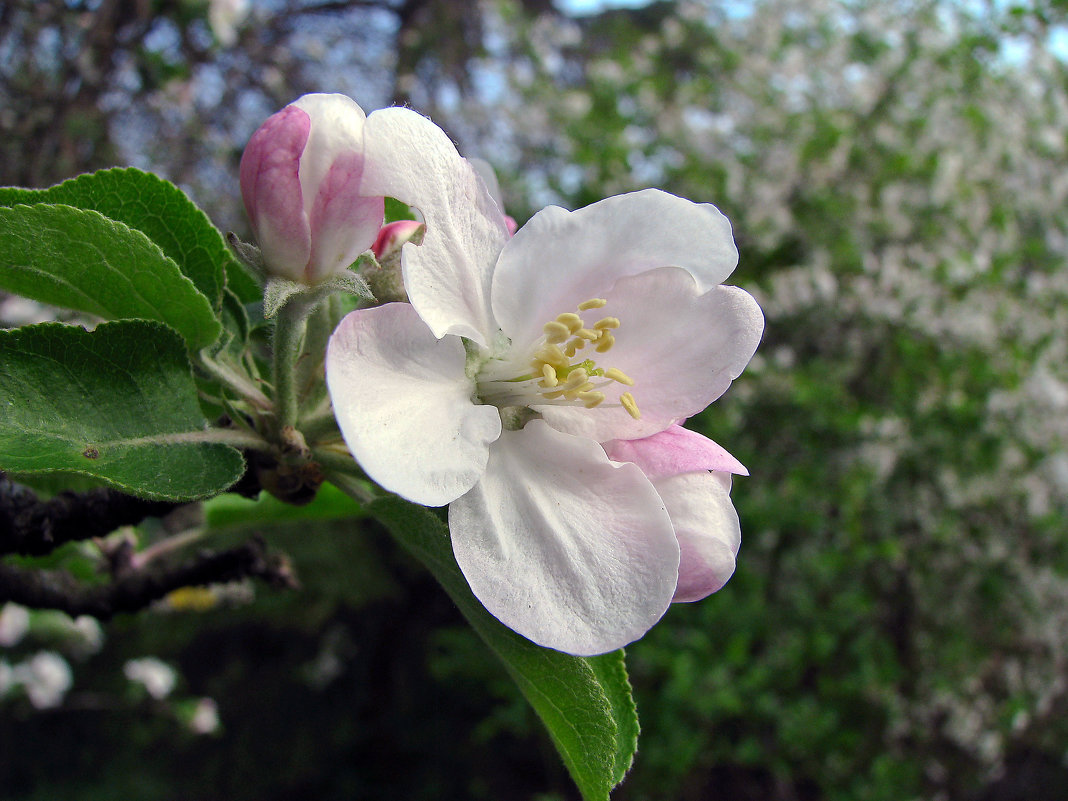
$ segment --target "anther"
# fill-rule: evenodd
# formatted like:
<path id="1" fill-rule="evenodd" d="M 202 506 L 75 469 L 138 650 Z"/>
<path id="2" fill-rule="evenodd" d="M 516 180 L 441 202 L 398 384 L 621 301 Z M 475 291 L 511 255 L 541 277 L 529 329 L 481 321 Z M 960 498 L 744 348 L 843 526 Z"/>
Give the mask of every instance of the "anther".
<path id="1" fill-rule="evenodd" d="M 586 311 L 591 309 L 600 308 L 607 304 L 607 299 L 593 298 L 579 304 L 577 308 L 580 311 Z"/>
<path id="2" fill-rule="evenodd" d="M 585 369 L 579 368 L 570 372 L 567 376 L 564 386 L 569 390 L 577 389 L 588 383 L 589 377 Z"/>
<path id="3" fill-rule="evenodd" d="M 605 317 L 594 324 L 594 328 L 598 330 L 612 329 L 619 328 L 621 324 L 619 319 L 615 317 Z"/>
<path id="4" fill-rule="evenodd" d="M 633 395 L 629 392 L 625 392 L 621 394 L 619 399 L 622 406 L 632 418 L 636 420 L 640 419 L 641 415 Z"/>
<path id="5" fill-rule="evenodd" d="M 602 331 L 584 328 L 583 328 L 574 333 L 576 336 L 590 341 L 595 341 L 602 336 Z"/>
<path id="6" fill-rule="evenodd" d="M 611 349 L 615 342 L 614 336 L 605 330 L 597 343 L 595 350 L 600 353 L 604 353 Z"/>
<path id="7" fill-rule="evenodd" d="M 571 312 L 566 312 L 557 316 L 555 321 L 567 327 L 570 333 L 574 333 L 583 327 L 584 323 L 579 315 Z"/>
<path id="8" fill-rule="evenodd" d="M 544 388 L 549 388 L 557 386 L 560 383 L 555 369 L 551 364 L 542 364 L 542 370 L 543 380 L 538 383 Z"/>
<path id="9" fill-rule="evenodd" d="M 605 395 L 603 392 L 595 391 L 586 391 L 578 393 L 578 398 L 586 408 L 593 408 L 602 403 L 605 399 Z"/>
<path id="10" fill-rule="evenodd" d="M 543 363 L 547 363 L 559 369 L 566 369 L 570 363 L 569 359 L 559 347 L 555 344 L 547 344 L 536 351 L 534 355 L 534 363 L 531 365 L 540 370 Z"/>
<path id="11" fill-rule="evenodd" d="M 622 384 L 629 386 L 635 386 L 635 381 L 619 369 L 611 366 L 604 371 L 604 377 Z"/>
<path id="12" fill-rule="evenodd" d="M 572 332 L 566 324 L 556 321 L 549 321 L 543 327 L 543 331 L 546 337 L 546 342 L 550 344 L 561 344 L 565 342 Z"/>

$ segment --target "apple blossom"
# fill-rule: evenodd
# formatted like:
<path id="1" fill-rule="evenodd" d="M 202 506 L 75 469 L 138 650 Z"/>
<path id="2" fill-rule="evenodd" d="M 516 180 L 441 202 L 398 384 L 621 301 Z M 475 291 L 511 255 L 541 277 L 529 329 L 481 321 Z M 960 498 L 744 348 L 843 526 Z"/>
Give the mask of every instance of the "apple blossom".
<path id="1" fill-rule="evenodd" d="M 717 209 L 653 190 L 610 198 L 575 212 L 549 206 L 509 239 L 499 235 L 499 209 L 488 201 L 495 214 L 469 214 L 467 230 L 453 217 L 436 230 L 433 213 L 398 180 L 390 193 L 424 211 L 427 239 L 405 259 L 405 281 L 413 304 L 394 303 L 350 313 L 334 333 L 327 352 L 327 380 L 339 426 L 352 453 L 373 480 L 409 500 L 428 505 L 448 504 L 454 554 L 475 595 L 500 621 L 539 644 L 582 655 L 611 651 L 639 637 L 662 616 L 679 586 L 680 547 L 670 509 L 639 465 L 610 459 L 601 443 L 650 437 L 697 412 L 721 395 L 750 359 L 762 334 L 763 318 L 750 294 L 721 284 L 738 261 L 728 222 Z M 697 526 L 711 515 L 682 508 L 694 489 L 680 488 L 680 513 Z M 719 497 L 729 506 L 723 482 L 717 478 Z M 448 248 L 466 240 L 474 249 Z"/>
<path id="2" fill-rule="evenodd" d="M 240 181 L 243 199 L 268 272 L 294 281 L 311 284 L 319 283 L 348 268 L 376 239 L 384 219 L 384 197 L 360 194 L 360 180 L 365 168 L 364 143 L 365 114 L 349 97 L 337 94 L 307 94 L 267 119 L 251 138 L 243 154 L 240 167 Z"/>

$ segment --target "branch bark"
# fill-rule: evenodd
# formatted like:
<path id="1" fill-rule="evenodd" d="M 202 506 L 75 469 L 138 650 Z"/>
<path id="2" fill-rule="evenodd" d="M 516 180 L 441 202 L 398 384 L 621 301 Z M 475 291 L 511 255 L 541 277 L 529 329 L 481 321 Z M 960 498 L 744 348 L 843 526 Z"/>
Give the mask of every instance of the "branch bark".
<path id="1" fill-rule="evenodd" d="M 133 497 L 111 489 L 101 488 L 82 493 L 65 491 L 46 501 L 39 500 L 33 491 L 10 480 L 0 472 L 0 555 L 13 554 L 28 556 L 45 555 L 67 542 L 90 539 L 106 535 L 120 526 L 137 524 L 149 516 L 163 516 L 182 504 L 172 502 L 147 500 Z"/>
<path id="2" fill-rule="evenodd" d="M 241 546 L 218 552 L 203 551 L 193 558 L 179 564 L 155 563 L 120 573 L 111 583 L 95 585 L 80 582 L 69 573 L 61 570 L 38 570 L 0 563 L 0 604 L 10 601 L 29 607 L 61 610 L 72 616 L 87 615 L 106 621 L 118 613 L 140 611 L 181 587 L 201 586 L 257 577 L 276 587 L 291 588 L 298 586 L 287 559 L 281 555 L 268 553 L 262 539 L 256 538 Z"/>

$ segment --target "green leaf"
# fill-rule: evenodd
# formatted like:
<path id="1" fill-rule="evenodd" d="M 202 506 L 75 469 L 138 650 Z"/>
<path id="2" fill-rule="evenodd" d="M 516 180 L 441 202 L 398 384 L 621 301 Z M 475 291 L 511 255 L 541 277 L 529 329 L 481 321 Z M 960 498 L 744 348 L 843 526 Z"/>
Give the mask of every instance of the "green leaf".
<path id="1" fill-rule="evenodd" d="M 222 328 L 209 301 L 147 235 L 97 212 L 64 205 L 43 205 L 0 207 L 0 289 L 53 305 L 85 312 L 107 319 L 140 318 L 162 321 L 178 331 L 195 351 L 215 341 Z"/>
<path id="2" fill-rule="evenodd" d="M 607 801 L 611 789 L 621 781 L 630 766 L 637 747 L 638 720 L 626 672 L 622 650 L 594 658 L 575 657 L 535 645 L 498 622 L 473 595 L 455 561 L 445 524 L 427 509 L 392 497 L 373 501 L 367 509 L 390 530 L 393 535 L 431 571 L 490 649 L 497 655 L 543 721 L 585 801 Z"/>
<path id="3" fill-rule="evenodd" d="M 234 260 L 221 235 L 203 212 L 176 186 L 157 176 L 131 168 L 116 168 L 83 175 L 46 189 L 0 188 L 0 206 L 47 204 L 63 204 L 93 210 L 142 232 L 176 262 L 181 270 L 211 302 L 216 310 L 220 306 L 226 271 Z"/>
<path id="4" fill-rule="evenodd" d="M 211 431 L 199 408 L 195 386 L 183 342 L 174 331 L 158 322 L 133 320 L 102 324 L 93 331 L 54 322 L 0 332 L 0 470 L 30 473 L 66 472 L 93 476 L 118 489 L 149 499 L 190 500 L 214 495 L 232 485 L 243 473 L 245 463 L 239 451 L 218 441 L 219 431 Z"/>

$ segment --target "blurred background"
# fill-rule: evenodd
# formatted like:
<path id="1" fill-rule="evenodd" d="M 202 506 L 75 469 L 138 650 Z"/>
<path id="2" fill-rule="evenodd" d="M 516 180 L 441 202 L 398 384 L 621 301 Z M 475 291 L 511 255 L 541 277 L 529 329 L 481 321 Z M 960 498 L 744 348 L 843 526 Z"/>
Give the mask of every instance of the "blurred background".
<path id="1" fill-rule="evenodd" d="M 306 91 L 343 91 L 369 110 L 402 102 L 430 115 L 461 147 L 496 167 L 508 210 L 520 223 L 549 202 L 572 208 L 647 185 L 718 205 L 732 221 L 742 257 L 733 281 L 756 295 L 767 315 L 766 338 L 747 372 L 692 424 L 725 446 L 752 471 L 733 488 L 744 534 L 737 573 L 723 590 L 701 603 L 677 606 L 627 656 L 644 732 L 632 774 L 612 798 L 622 801 L 1060 800 L 1068 797 L 1068 108 L 1068 5 L 1062 0 L 679 0 L 619 3 L 564 0 L 10 0 L 0 3 L 0 183 L 42 187 L 102 166 L 134 165 L 179 183 L 221 227 L 248 238 L 236 170 L 247 137 L 270 114 Z M 208 505 L 207 520 L 219 542 L 256 530 L 291 557 L 303 589 L 287 593 L 244 584 L 174 595 L 163 606 L 105 624 L 9 606 L 0 611 L 0 798 L 77 800 L 490 799 L 572 800 L 577 795 L 536 718 L 433 581 L 384 534 L 328 492 L 313 524 L 288 525 L 284 508 L 223 498 Z M 10 297 L 0 302 L 4 325 L 24 324 L 41 311 Z M 61 548 L 50 564 L 77 564 L 93 545 Z"/>

